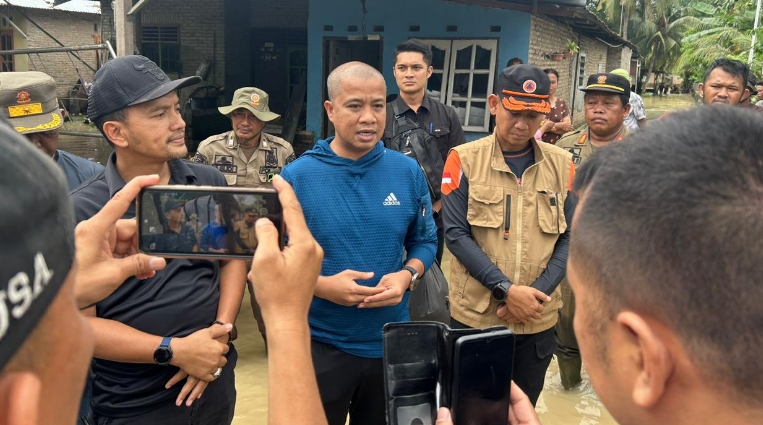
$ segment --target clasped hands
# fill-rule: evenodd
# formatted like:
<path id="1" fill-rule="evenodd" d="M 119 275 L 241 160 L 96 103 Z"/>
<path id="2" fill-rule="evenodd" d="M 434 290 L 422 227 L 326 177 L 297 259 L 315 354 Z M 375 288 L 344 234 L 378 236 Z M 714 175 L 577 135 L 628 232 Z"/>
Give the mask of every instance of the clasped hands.
<path id="1" fill-rule="evenodd" d="M 510 285 L 506 301 L 499 304 L 496 313 L 501 319 L 509 323 L 516 324 L 530 324 L 540 319 L 544 307 L 542 303 L 551 301 L 550 297 L 544 293 L 530 286 Z"/>

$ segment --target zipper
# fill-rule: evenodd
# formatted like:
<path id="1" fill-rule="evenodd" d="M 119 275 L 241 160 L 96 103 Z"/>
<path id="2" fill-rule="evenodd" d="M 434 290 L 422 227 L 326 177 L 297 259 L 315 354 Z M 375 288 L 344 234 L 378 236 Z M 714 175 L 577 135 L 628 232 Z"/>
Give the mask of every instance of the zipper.
<path id="1" fill-rule="evenodd" d="M 555 205 L 557 210 L 557 234 L 561 233 L 560 232 L 560 204 L 558 196 L 558 193 L 554 192 Z"/>
<path id="2" fill-rule="evenodd" d="M 508 240 L 510 231 L 511 204 L 511 195 L 506 195 L 504 221 L 504 240 Z"/>

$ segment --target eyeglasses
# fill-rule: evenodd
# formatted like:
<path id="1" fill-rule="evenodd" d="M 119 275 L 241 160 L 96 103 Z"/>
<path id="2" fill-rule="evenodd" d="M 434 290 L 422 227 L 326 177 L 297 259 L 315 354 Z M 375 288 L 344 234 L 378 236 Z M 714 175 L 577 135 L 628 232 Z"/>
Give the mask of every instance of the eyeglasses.
<path id="1" fill-rule="evenodd" d="M 231 116 L 237 119 L 242 119 L 256 120 L 257 118 L 250 112 L 246 110 L 239 109 L 232 111 Z"/>

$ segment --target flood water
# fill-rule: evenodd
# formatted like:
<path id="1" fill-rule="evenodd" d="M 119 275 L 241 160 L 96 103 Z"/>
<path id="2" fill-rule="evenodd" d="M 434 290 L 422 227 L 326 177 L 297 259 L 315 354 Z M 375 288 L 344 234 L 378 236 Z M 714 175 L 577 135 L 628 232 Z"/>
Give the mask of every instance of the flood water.
<path id="1" fill-rule="evenodd" d="M 238 396 L 233 425 L 265 425 L 267 421 L 267 357 L 264 345 L 253 318 L 248 296 L 245 295 L 238 319 L 239 339 L 235 342 L 240 355 L 236 369 L 236 382 Z M 570 391 L 563 390 L 555 359 L 546 374 L 546 383 L 536 409 L 544 425 L 610 425 L 617 424 L 598 399 L 584 371 L 584 382 L 578 388 Z M 86 158 L 91 158 L 104 164 L 112 148 L 101 138 L 69 136 L 61 136 L 59 148 Z M 656 119 L 668 112 L 692 107 L 696 104 L 690 95 L 672 95 L 663 97 L 644 96 L 648 120 Z M 445 263 L 442 268 L 447 271 L 449 266 Z M 83 127 L 72 128 L 81 132 Z M 446 253 L 444 264 L 450 255 Z"/>

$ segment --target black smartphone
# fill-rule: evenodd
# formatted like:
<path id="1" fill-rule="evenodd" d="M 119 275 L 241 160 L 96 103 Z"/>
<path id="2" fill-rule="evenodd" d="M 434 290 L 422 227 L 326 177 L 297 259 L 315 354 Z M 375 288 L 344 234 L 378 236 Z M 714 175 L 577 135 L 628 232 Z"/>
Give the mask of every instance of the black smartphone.
<path id="1" fill-rule="evenodd" d="M 515 336 L 509 329 L 460 337 L 455 344 L 454 371 L 451 401 L 451 410 L 455 425 L 503 425 L 507 424 L 510 399 L 510 390 L 513 366 Z"/>
<path id="2" fill-rule="evenodd" d="M 138 246 L 140 251 L 147 254 L 172 258 L 182 258 L 251 259 L 257 246 L 255 223 L 260 217 L 269 218 L 279 231 L 279 244 L 283 248 L 283 218 L 281 205 L 275 190 L 232 187 L 158 185 L 144 188 L 137 199 L 136 217 L 138 221 Z"/>

